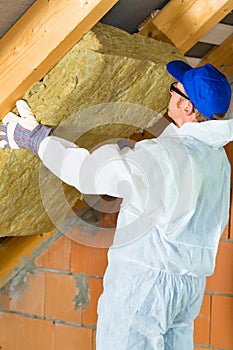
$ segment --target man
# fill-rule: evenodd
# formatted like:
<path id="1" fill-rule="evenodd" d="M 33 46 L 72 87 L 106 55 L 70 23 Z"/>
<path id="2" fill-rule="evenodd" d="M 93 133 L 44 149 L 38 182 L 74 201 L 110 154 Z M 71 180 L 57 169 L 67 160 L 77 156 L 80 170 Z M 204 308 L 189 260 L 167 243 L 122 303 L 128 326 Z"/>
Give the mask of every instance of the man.
<path id="1" fill-rule="evenodd" d="M 199 312 L 203 297 L 206 276 L 213 274 L 219 238 L 228 220 L 230 184 L 230 166 L 222 146 L 233 139 L 233 121 L 214 120 L 222 117 L 230 105 L 231 89 L 225 76 L 209 64 L 199 68 L 194 68 L 181 61 L 172 61 L 167 66 L 167 71 L 178 81 L 170 87 L 171 97 L 168 109 L 168 115 L 173 121 L 158 138 L 137 142 L 134 149 L 127 147 L 120 148 L 117 144 L 105 145 L 96 150 L 92 154 L 70 142 L 50 135 L 51 129 L 38 124 L 28 106 L 22 100 L 17 103 L 18 111 L 22 118 L 10 114 L 4 118 L 1 128 L 1 147 L 26 148 L 38 155 L 46 166 L 62 180 L 87 194 L 105 194 L 123 199 L 118 219 L 114 242 L 108 252 L 108 265 L 104 279 L 104 291 L 100 298 L 98 308 L 97 341 L 97 350 L 147 350 L 154 349 L 193 350 L 193 322 Z M 205 119 L 206 123 L 197 123 Z"/>

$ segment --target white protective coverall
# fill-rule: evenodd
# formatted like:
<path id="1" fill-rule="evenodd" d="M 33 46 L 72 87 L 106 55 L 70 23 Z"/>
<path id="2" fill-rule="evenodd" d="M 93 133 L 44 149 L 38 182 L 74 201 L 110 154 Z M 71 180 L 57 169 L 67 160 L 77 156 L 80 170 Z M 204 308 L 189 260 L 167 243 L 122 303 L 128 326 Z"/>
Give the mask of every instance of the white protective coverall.
<path id="1" fill-rule="evenodd" d="M 233 138 L 233 120 L 227 121 L 210 121 L 203 123 L 186 123 L 179 129 L 171 123 L 159 137 L 138 142 L 134 149 L 126 148 L 120 149 L 116 143 L 102 146 L 91 154 L 87 151 L 68 141 L 52 136 L 45 138 L 39 147 L 39 155 L 45 166 L 65 182 L 88 194 L 104 194 L 123 198 L 113 245 L 108 250 L 108 265 L 104 278 L 104 291 L 99 300 L 98 309 L 97 340 L 97 350 L 128 350 L 157 349 L 188 350 L 193 349 L 193 321 L 199 313 L 204 292 L 206 276 L 211 275 L 214 271 L 217 248 L 220 237 L 228 220 L 230 185 L 230 167 L 223 146 Z"/>

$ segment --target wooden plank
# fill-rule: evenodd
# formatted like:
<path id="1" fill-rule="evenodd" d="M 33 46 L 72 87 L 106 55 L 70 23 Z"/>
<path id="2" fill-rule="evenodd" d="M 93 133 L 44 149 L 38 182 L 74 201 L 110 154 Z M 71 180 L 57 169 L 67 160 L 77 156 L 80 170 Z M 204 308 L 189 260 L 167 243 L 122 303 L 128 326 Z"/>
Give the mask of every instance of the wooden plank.
<path id="1" fill-rule="evenodd" d="M 233 9 L 233 0 L 204 0 L 170 0 L 155 17 L 152 21 L 141 30 L 140 34 L 145 35 L 160 40 L 171 42 L 184 53 L 185 53 L 192 47 L 211 29 Z"/>
<path id="2" fill-rule="evenodd" d="M 200 65 L 207 64 L 205 63 L 210 63 L 223 72 L 227 77 L 231 77 L 233 74 L 233 34 L 230 36 L 219 46 L 214 47 L 212 50 L 205 55 L 200 63 Z"/>
<path id="3" fill-rule="evenodd" d="M 41 245 L 50 239 L 54 235 L 54 231 L 40 235 L 28 236 L 20 237 L 12 237 L 7 239 L 3 242 L 3 246 L 0 249 L 0 253 L 1 257 L 0 262 L 0 288 L 2 288 L 14 275 L 18 273 L 22 265 L 23 268 L 24 261 L 25 259 L 34 258 L 36 255 L 36 251 L 40 249 Z"/>
<path id="4" fill-rule="evenodd" d="M 23 96 L 27 89 L 31 86 L 33 82 L 40 80 L 73 46 L 86 33 L 99 21 L 118 0 L 68 0 L 64 1 L 58 0 L 37 0 L 0 41 L 0 119 L 14 106 L 15 101 Z"/>

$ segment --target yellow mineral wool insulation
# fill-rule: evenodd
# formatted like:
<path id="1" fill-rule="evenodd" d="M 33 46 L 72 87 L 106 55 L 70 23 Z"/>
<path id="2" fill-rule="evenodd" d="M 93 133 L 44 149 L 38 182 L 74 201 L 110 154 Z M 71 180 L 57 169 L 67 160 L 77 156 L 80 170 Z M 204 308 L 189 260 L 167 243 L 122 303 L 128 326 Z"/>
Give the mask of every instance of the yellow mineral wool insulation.
<path id="1" fill-rule="evenodd" d="M 38 121 L 57 128 L 57 134 L 77 142 L 83 146 L 92 149 L 107 140 L 111 141 L 119 137 L 127 137 L 138 128 L 149 126 L 158 119 L 165 110 L 168 102 L 169 96 L 168 88 L 171 82 L 171 78 L 166 72 L 166 62 L 175 59 L 184 59 L 183 55 L 174 47 L 169 44 L 153 40 L 136 34 L 132 35 L 111 26 L 98 24 L 89 32 L 70 51 L 41 81 L 34 84 L 26 93 L 24 97 L 28 102 Z M 41 165 L 40 161 L 26 150 L 0 150 L 0 174 L 1 178 L 0 217 L 0 236 L 17 236 L 38 234 L 49 231 L 58 225 L 56 224 L 65 217 L 70 209 L 81 195 L 78 191 L 71 187 L 63 184 Z"/>
<path id="2" fill-rule="evenodd" d="M 78 42 L 68 54 L 45 76 L 43 80 L 34 84 L 30 90 L 26 93 L 25 97 L 35 112 L 38 120 L 45 124 L 56 125 L 62 120 L 67 118 L 73 113 L 84 109 L 90 106 L 104 102 L 127 102 L 140 104 L 159 112 L 163 111 L 167 105 L 169 95 L 168 88 L 171 79 L 165 69 L 166 63 L 174 59 L 184 59 L 183 55 L 172 45 L 143 37 L 137 34 L 131 35 L 117 28 L 102 24 L 98 24 Z"/>

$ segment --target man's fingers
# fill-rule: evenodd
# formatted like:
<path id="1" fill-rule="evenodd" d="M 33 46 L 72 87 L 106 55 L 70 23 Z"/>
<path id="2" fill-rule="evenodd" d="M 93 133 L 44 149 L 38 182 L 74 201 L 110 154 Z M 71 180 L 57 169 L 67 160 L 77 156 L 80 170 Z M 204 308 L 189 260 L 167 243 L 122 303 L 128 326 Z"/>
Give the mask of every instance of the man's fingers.
<path id="1" fill-rule="evenodd" d="M 0 148 L 9 148 L 8 142 L 5 140 L 1 140 L 0 143 Z"/>
<path id="2" fill-rule="evenodd" d="M 0 139 L 6 139 L 7 137 L 7 127 L 4 125 L 0 125 Z"/>
<path id="3" fill-rule="evenodd" d="M 10 122 L 6 124 L 8 125 L 0 125 L 0 146 L 1 144 L 0 148 L 7 148 L 18 149 L 19 147 L 16 142 L 14 138 L 14 133 L 17 126 L 17 123 L 15 122 Z M 12 112 L 13 116 L 15 115 Z M 9 118 L 11 117 L 10 115 Z M 21 119 L 20 117 L 19 119 Z"/>
<path id="4" fill-rule="evenodd" d="M 0 140 L 7 140 L 7 136 L 5 132 L 0 132 Z"/>
<path id="5" fill-rule="evenodd" d="M 19 117 L 13 113 L 11 112 L 9 112 L 2 120 L 3 124 L 6 125 L 6 124 L 11 122 L 18 123 L 20 119 L 20 117 Z"/>
<path id="6" fill-rule="evenodd" d="M 34 115 L 31 110 L 29 106 L 26 101 L 22 100 L 18 100 L 16 103 L 16 106 L 19 113 L 22 118 L 24 118 L 35 119 Z"/>

